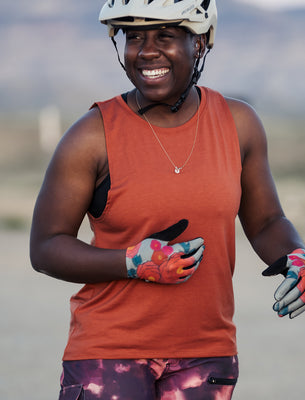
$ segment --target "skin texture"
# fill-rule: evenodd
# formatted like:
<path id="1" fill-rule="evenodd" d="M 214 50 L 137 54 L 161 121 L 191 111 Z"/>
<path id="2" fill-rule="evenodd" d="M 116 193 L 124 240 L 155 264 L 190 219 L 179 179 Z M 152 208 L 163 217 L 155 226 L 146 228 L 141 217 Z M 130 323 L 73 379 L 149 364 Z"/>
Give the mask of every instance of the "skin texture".
<path id="1" fill-rule="evenodd" d="M 36 205 L 33 217 L 30 248 L 32 265 L 36 270 L 57 278 L 73 282 L 90 283 L 122 279 L 127 277 L 125 257 L 126 250 L 108 250 L 95 248 L 77 239 L 77 232 L 89 206 L 93 190 L 108 175 L 108 166 L 102 118 L 98 109 L 94 108 L 77 121 L 66 133 L 57 148 L 48 168 Z M 255 112 L 249 105 L 235 99 L 226 99 L 236 124 L 240 145 L 242 164 L 242 196 L 239 215 L 243 227 L 250 242 L 263 261 L 270 264 L 280 257 L 305 245 L 290 222 L 286 219 L 280 204 L 268 165 L 266 136 L 261 122 Z M 180 28 L 168 28 L 160 30 L 126 32 L 125 63 L 128 76 L 138 90 L 138 98 L 142 107 L 153 102 L 175 103 L 190 81 L 196 57 L 202 57 L 205 47 L 205 36 L 192 36 Z M 168 107 L 156 107 L 147 112 L 147 116 L 153 125 L 165 127 L 173 127 L 184 123 L 194 115 L 197 109 L 197 93 L 194 86 L 178 113 L 173 114 Z M 165 75 L 153 79 L 143 75 L 143 70 L 152 69 L 166 71 Z M 134 90 L 128 94 L 128 105 L 136 113 L 137 109 Z"/>

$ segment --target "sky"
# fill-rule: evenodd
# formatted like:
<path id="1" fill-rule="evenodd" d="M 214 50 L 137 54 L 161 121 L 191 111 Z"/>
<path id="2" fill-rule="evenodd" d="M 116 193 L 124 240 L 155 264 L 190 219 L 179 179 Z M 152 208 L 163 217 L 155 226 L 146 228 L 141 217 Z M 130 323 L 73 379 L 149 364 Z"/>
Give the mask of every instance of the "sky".
<path id="1" fill-rule="evenodd" d="M 305 8 L 305 0 L 238 0 L 241 2 L 250 4 L 250 3 L 258 6 L 263 8 L 276 9 L 280 9 L 291 8 L 300 7 L 300 6 Z"/>

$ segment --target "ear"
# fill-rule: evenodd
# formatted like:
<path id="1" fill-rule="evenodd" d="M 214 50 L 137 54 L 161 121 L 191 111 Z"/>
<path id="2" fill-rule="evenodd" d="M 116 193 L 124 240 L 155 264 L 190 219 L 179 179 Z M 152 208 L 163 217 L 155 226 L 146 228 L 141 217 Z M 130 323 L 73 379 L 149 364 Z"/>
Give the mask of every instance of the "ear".
<path id="1" fill-rule="evenodd" d="M 206 46 L 206 41 L 207 41 L 205 33 L 200 35 L 196 35 L 195 38 L 195 57 L 198 58 L 202 58 L 205 52 Z"/>

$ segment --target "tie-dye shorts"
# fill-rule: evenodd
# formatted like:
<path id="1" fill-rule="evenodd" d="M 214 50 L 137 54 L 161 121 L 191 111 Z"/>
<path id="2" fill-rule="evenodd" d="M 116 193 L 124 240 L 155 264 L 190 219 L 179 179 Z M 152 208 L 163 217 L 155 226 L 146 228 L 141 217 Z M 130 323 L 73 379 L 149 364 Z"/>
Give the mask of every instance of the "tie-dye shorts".
<path id="1" fill-rule="evenodd" d="M 202 358 L 174 359 L 149 359 L 127 360 L 96 360 L 64 361 L 59 400 L 191 400 L 230 400 L 238 377 L 238 359 L 236 355 L 232 357 Z"/>

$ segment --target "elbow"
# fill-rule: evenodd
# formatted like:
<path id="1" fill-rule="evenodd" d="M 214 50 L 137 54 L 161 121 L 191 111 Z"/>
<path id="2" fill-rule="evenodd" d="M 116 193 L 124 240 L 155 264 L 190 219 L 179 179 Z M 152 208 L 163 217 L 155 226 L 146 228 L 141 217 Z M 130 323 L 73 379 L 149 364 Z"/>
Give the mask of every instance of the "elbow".
<path id="1" fill-rule="evenodd" d="M 29 251 L 31 266 L 35 271 L 52 277 L 57 278 L 60 271 L 59 270 L 58 265 L 60 265 L 59 261 L 58 251 L 58 247 L 56 243 L 54 243 L 54 237 L 47 237 L 41 238 L 41 235 L 36 235 L 32 234 L 30 241 L 30 247 Z"/>
<path id="2" fill-rule="evenodd" d="M 30 247 L 29 252 L 31 265 L 32 267 L 35 271 L 40 273 L 49 274 L 47 266 L 49 264 L 47 263 L 48 257 L 43 249 L 44 247 L 42 242 L 35 240 L 32 236 L 30 242 Z"/>
<path id="3" fill-rule="evenodd" d="M 31 265 L 35 272 L 41 273 L 48 276 L 54 277 L 54 275 L 51 270 L 47 263 L 39 258 L 36 254 L 33 255 L 31 251 L 30 253 L 30 257 Z"/>
<path id="4" fill-rule="evenodd" d="M 41 255 L 40 257 L 39 251 L 36 246 L 35 246 L 31 244 L 30 247 L 30 260 L 32 268 L 33 268 L 36 272 L 45 273 L 43 267 L 42 268 L 43 262 Z"/>

